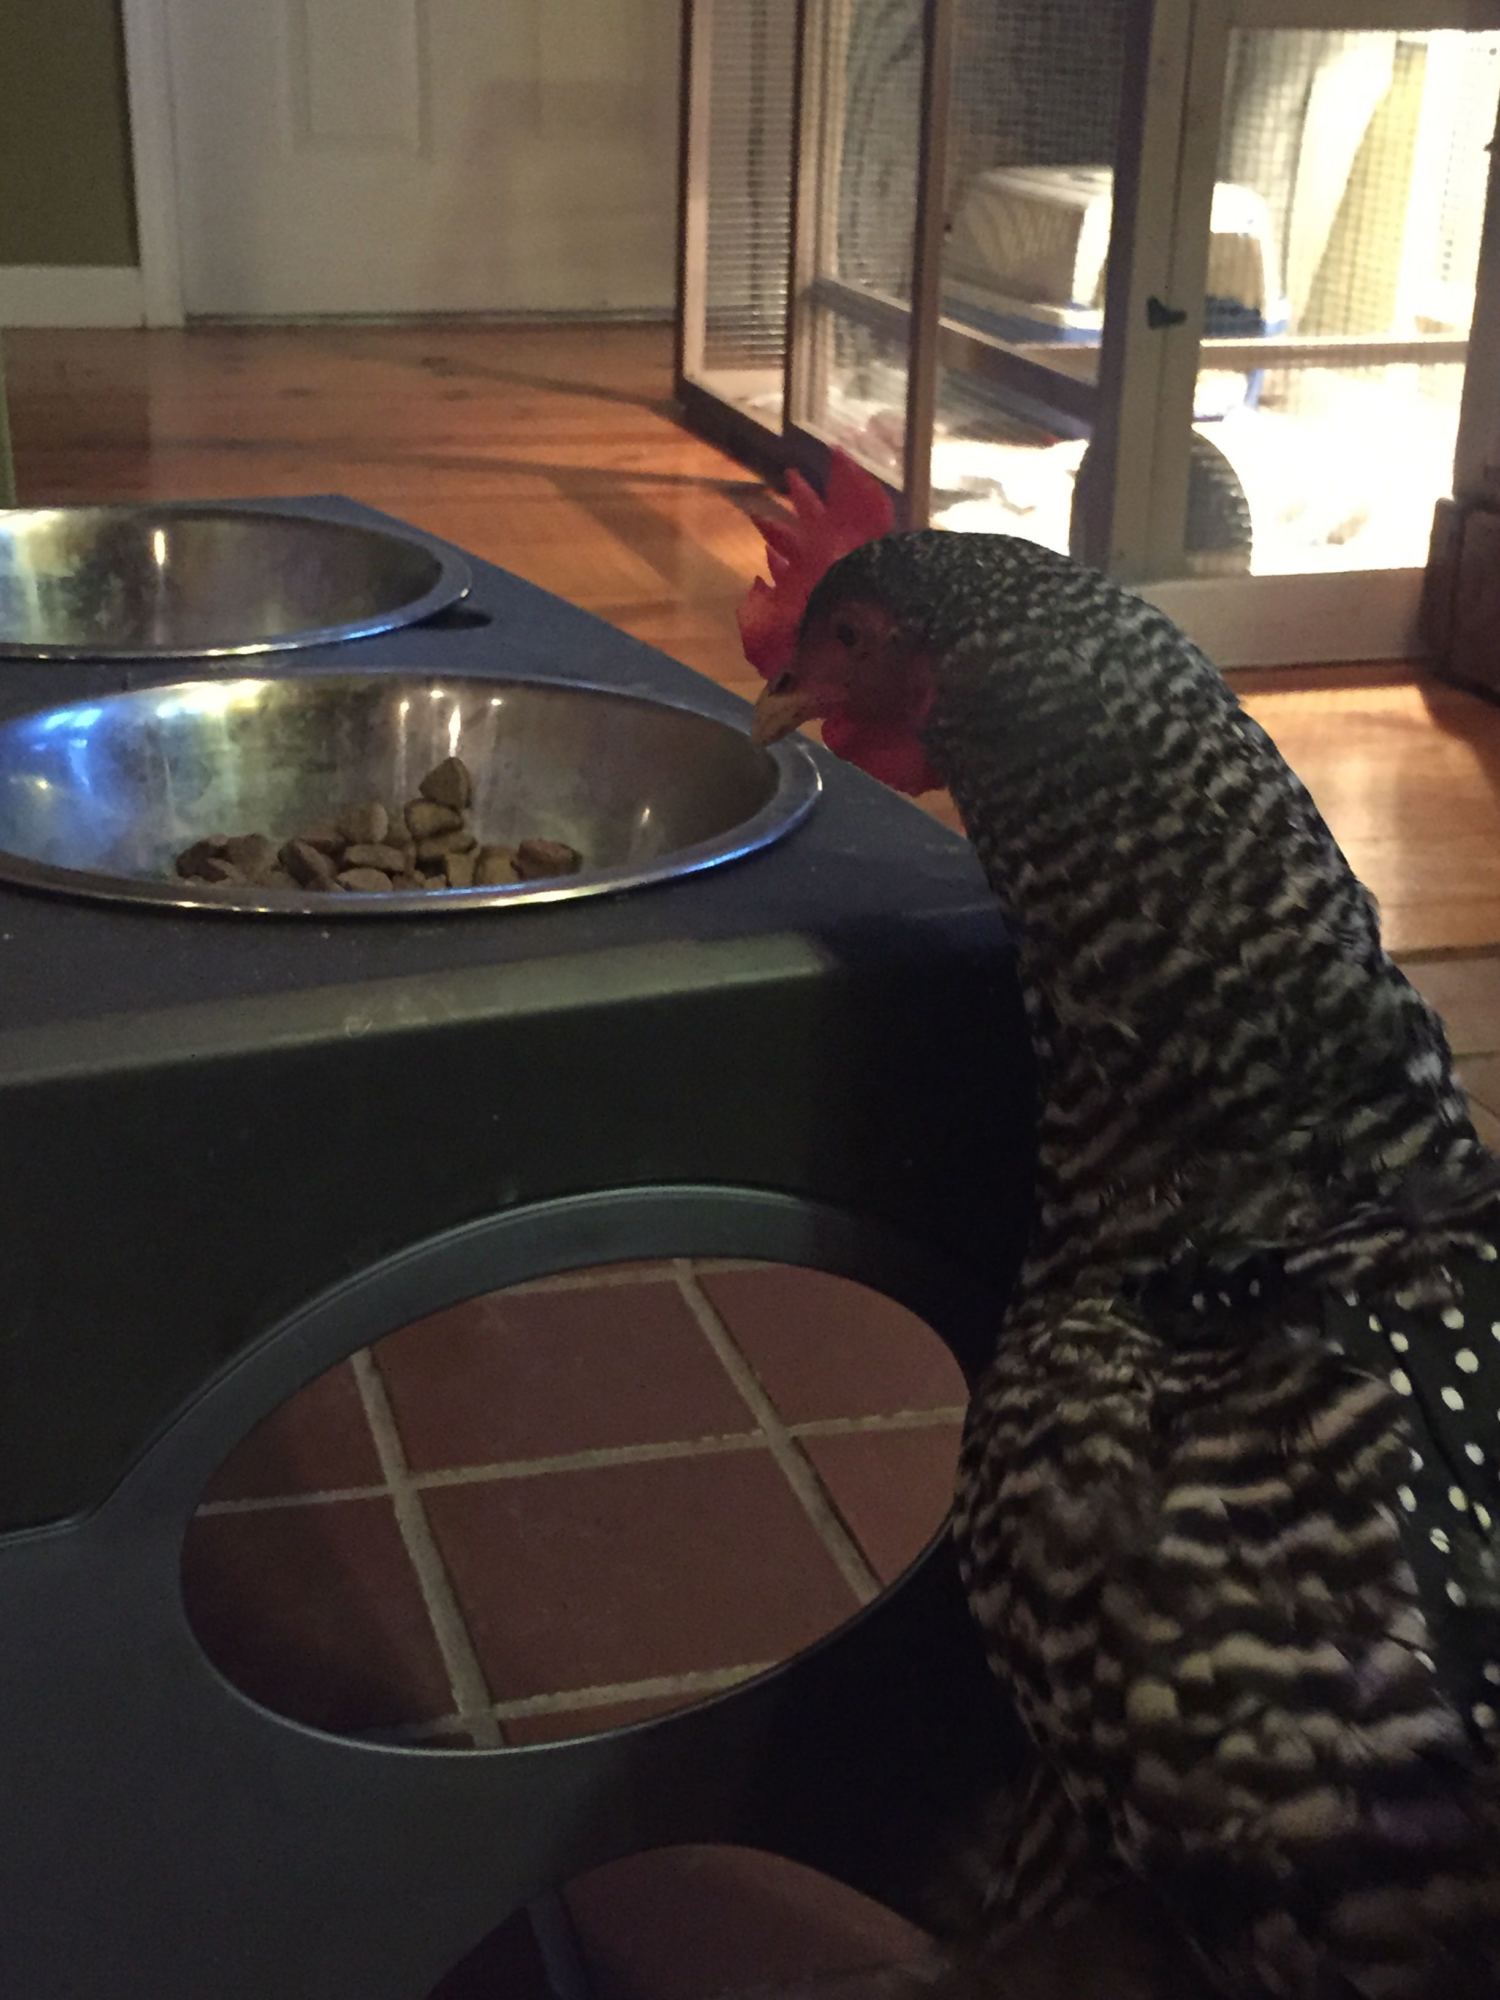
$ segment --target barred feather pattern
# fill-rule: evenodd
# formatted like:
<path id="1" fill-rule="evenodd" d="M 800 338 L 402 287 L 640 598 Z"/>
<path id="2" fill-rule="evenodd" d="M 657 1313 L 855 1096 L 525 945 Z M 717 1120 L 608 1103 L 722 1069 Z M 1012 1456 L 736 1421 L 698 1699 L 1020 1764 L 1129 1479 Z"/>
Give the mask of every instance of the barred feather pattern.
<path id="1" fill-rule="evenodd" d="M 1008 538 L 919 533 L 872 543 L 830 570 L 808 605 L 809 626 L 842 601 L 880 604 L 936 685 L 925 736 L 999 899 L 1016 923 L 1040 1089 L 1038 1186 L 1031 1248 L 999 1342 L 967 1421 L 954 1523 L 968 1590 L 992 1663 L 1091 1842 L 1128 1866 L 1184 1931 L 1224 1993 L 1284 2000 L 1455 2000 L 1500 1992 L 1500 1807 L 1495 1786 L 1497 1727 L 1477 1677 L 1500 1679 L 1500 1597 L 1491 1532 L 1498 1390 L 1483 1408 L 1452 1385 L 1471 1361 L 1493 1391 L 1500 1362 L 1500 1169 L 1475 1138 L 1440 1022 L 1382 951 L 1377 914 L 1304 789 L 1204 656 L 1161 613 L 1068 559 Z M 1040 1908 L 1049 1892 L 1018 1858 L 1057 1853 L 1056 1895 L 1078 1860 L 1050 1823 L 997 1855 L 996 1915 Z M 1486 1298 L 1497 1330 L 1481 1355 L 1458 1329 Z"/>

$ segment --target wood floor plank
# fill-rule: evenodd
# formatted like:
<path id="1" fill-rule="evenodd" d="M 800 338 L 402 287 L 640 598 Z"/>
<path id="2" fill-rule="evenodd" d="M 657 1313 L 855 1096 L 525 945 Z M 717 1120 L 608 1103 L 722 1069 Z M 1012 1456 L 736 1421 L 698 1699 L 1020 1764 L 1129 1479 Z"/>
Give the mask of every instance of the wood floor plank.
<path id="1" fill-rule="evenodd" d="M 312 327 L 195 327 L 187 330 L 19 331 L 5 336 L 18 476 L 23 501 L 343 492 L 397 514 L 582 605 L 746 696 L 757 686 L 740 653 L 732 613 L 762 557 L 751 513 L 766 497 L 756 476 L 683 429 L 671 408 L 670 333 L 662 326 L 328 325 Z M 1380 900 L 1389 944 L 1404 953 L 1500 946 L 1500 709 L 1407 670 L 1383 665 L 1236 676 L 1237 690 L 1305 779 L 1353 863 Z"/>

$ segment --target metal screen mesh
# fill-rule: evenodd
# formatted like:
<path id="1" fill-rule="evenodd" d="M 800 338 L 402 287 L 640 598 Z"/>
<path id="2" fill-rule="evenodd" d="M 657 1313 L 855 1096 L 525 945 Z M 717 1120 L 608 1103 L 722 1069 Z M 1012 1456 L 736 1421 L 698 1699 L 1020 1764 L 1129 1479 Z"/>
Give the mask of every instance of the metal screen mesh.
<path id="1" fill-rule="evenodd" d="M 918 0 L 834 0 L 825 8 L 823 161 L 837 176 L 827 208 L 818 266 L 847 281 L 910 299 L 916 205 L 923 45 L 923 9 Z"/>
<path id="2" fill-rule="evenodd" d="M 1426 558 L 1434 504 L 1449 488 L 1463 375 L 1462 350 L 1472 312 L 1490 139 L 1500 96 L 1500 37 L 1489 34 L 1240 30 L 1232 38 L 1224 100 L 1209 270 L 1209 306 L 1195 412 L 1197 432 L 1217 449 L 1244 497 L 1246 532 L 1238 549 L 1220 548 L 1223 565 L 1265 573 L 1417 566 Z M 1190 492 L 1188 546 L 1212 547 L 1204 512 L 1215 496 Z"/>
<path id="3" fill-rule="evenodd" d="M 806 423 L 896 483 L 901 477 L 907 374 L 908 333 L 897 313 L 893 324 L 873 325 L 858 312 L 858 296 L 872 294 L 904 304 L 910 300 L 919 160 L 924 10 L 920 0 L 830 0 L 818 10 L 819 42 L 815 196 L 809 212 L 814 232 L 814 294 L 800 322 L 805 351 Z"/>
<path id="4" fill-rule="evenodd" d="M 703 373 L 714 387 L 774 423 L 779 421 L 784 357 L 791 219 L 796 0 L 732 0 L 708 12 L 710 28 L 707 223 Z"/>
<path id="5" fill-rule="evenodd" d="M 961 0 L 956 14 L 946 173 L 943 311 L 947 319 L 1085 381 L 1097 375 L 1123 74 L 1126 0 Z M 1064 551 L 1069 548 L 1075 482 L 1085 449 L 1084 424 L 989 381 L 978 363 L 950 358 L 939 368 L 932 462 L 933 520 L 950 528 L 1015 533 Z"/>
<path id="6" fill-rule="evenodd" d="M 948 157 L 948 213 L 975 175 L 997 167 L 1107 165 L 1114 160 L 1118 128 L 1127 0 L 965 0 L 958 0 Z"/>
<path id="7" fill-rule="evenodd" d="M 1430 295 L 1417 307 L 1422 323 L 1463 330 L 1472 307 L 1483 222 L 1490 141 L 1495 136 L 1500 90 L 1500 36 L 1431 35 L 1427 59 L 1434 76 L 1448 73 L 1452 119 L 1437 135 L 1432 150 L 1432 180 L 1437 189 L 1434 255 Z"/>

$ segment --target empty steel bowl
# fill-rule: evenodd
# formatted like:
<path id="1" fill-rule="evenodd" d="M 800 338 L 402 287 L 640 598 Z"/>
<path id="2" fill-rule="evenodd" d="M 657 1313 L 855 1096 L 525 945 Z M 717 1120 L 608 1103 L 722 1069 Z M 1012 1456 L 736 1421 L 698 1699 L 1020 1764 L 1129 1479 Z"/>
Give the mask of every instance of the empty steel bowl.
<path id="1" fill-rule="evenodd" d="M 315 672 L 281 678 L 199 679 L 144 688 L 12 717 L 0 724 L 0 880 L 95 899 L 172 907 L 344 918 L 516 906 L 602 894 L 669 880 L 750 854 L 787 832 L 808 813 L 820 789 L 815 763 L 800 741 L 760 749 L 740 729 L 698 712 L 607 689 L 553 682 L 388 673 Z M 424 774 L 450 754 L 463 757 L 474 779 L 473 823 L 481 841 L 510 846 L 529 836 L 567 841 L 585 857 L 580 874 L 501 887 L 359 894 L 195 883 L 174 879 L 175 855 L 209 834 L 268 833 L 279 843 L 365 797 L 397 804 L 413 796 Z"/>
<path id="2" fill-rule="evenodd" d="M 80 659 L 216 657 L 295 648 L 373 634 L 415 622 L 459 600 L 469 590 L 469 571 L 455 555 L 418 535 L 272 510 L 147 503 L 141 505 L 0 510 L 0 657 Z"/>

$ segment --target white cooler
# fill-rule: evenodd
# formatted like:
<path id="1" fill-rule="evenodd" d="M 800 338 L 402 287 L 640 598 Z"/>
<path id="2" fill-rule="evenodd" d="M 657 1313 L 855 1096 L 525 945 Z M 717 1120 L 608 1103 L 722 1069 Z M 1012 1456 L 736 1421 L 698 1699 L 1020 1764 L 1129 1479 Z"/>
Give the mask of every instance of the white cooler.
<path id="1" fill-rule="evenodd" d="M 971 180 L 949 226 L 943 271 L 946 314 L 1017 345 L 1050 342 L 1097 345 L 1102 333 L 1106 263 L 1112 214 L 1112 170 L 1106 167 L 992 168 Z M 1206 324 L 1210 334 L 1246 338 L 1282 333 L 1288 324 L 1287 303 L 1275 293 L 1274 250 L 1268 206 L 1253 189 L 1220 182 L 1213 193 Z M 1195 420 L 1210 420 L 1257 402 L 1261 373 L 1201 372 Z"/>

